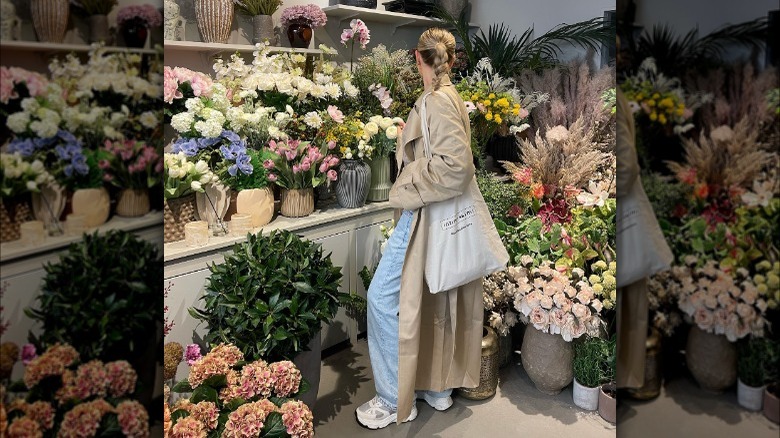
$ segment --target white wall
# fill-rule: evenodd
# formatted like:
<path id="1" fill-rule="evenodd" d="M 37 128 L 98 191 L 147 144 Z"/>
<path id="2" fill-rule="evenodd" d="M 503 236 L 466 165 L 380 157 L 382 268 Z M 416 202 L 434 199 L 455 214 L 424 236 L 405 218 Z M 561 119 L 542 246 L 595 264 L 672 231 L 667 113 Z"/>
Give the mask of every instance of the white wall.
<path id="1" fill-rule="evenodd" d="M 725 24 L 734 24 L 751 20 L 761 17 L 766 17 L 769 10 L 775 10 L 780 8 L 777 0 L 756 0 L 744 1 L 722 0 L 698 0 L 694 1 L 666 0 L 637 0 L 636 24 L 643 25 L 650 30 L 655 23 L 668 24 L 682 34 L 698 25 L 700 35 L 705 35 Z"/>

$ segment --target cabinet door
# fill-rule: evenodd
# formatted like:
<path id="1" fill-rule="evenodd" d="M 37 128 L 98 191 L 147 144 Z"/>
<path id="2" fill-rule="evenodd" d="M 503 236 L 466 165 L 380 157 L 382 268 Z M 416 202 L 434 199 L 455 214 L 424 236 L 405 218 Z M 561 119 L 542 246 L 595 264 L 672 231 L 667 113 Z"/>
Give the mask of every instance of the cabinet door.
<path id="1" fill-rule="evenodd" d="M 367 293 L 359 274 L 365 266 L 372 272 L 378 263 L 381 256 L 380 245 L 382 238 L 380 226 L 392 227 L 393 220 L 388 220 L 380 223 L 362 227 L 355 230 L 355 260 L 353 268 L 355 275 L 355 284 L 352 289 L 362 297 L 366 299 Z M 357 323 L 357 333 L 365 333 L 367 328 L 365 318 L 361 317 Z"/>
<path id="2" fill-rule="evenodd" d="M 345 231 L 337 234 L 313 240 L 313 241 L 321 244 L 325 254 L 331 253 L 331 259 L 334 266 L 341 266 L 343 278 L 340 289 L 341 292 L 348 293 L 354 287 L 351 287 L 350 258 L 351 239 L 354 234 L 350 231 Z M 350 339 L 350 335 L 355 333 L 354 321 L 350 319 L 344 309 L 340 308 L 332 322 L 329 324 L 323 324 L 322 341 L 322 349 L 327 348 L 346 340 Z"/>

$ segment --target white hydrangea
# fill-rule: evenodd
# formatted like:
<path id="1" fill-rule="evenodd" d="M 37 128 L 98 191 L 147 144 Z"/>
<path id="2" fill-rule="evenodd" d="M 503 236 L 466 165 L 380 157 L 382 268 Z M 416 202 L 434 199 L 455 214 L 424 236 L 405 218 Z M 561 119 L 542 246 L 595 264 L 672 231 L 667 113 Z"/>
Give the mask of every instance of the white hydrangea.
<path id="1" fill-rule="evenodd" d="M 18 112 L 12 114 L 8 116 L 6 124 L 11 131 L 18 134 L 26 131 L 29 123 L 30 123 L 30 114 L 26 112 Z"/>
<path id="2" fill-rule="evenodd" d="M 58 130 L 57 124 L 46 121 L 34 121 L 30 124 L 30 128 L 38 137 L 45 138 L 51 137 L 57 134 Z"/>
<path id="3" fill-rule="evenodd" d="M 194 121 L 194 115 L 189 112 L 184 112 L 173 115 L 171 118 L 171 125 L 177 132 L 182 133 L 188 132 L 191 128 Z"/>

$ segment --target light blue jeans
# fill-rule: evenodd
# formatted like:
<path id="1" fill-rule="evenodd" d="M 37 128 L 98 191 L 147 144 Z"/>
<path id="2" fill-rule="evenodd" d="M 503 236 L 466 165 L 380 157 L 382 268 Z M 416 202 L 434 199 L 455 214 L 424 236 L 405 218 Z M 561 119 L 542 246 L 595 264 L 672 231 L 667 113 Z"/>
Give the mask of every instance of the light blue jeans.
<path id="1" fill-rule="evenodd" d="M 414 212 L 404 211 L 388 241 L 367 293 L 368 306 L 367 313 L 367 323 L 369 352 L 377 395 L 382 403 L 392 409 L 396 409 L 398 396 L 399 320 L 399 309 L 401 276 Z M 452 389 L 441 392 L 426 391 L 431 397 L 449 397 Z"/>

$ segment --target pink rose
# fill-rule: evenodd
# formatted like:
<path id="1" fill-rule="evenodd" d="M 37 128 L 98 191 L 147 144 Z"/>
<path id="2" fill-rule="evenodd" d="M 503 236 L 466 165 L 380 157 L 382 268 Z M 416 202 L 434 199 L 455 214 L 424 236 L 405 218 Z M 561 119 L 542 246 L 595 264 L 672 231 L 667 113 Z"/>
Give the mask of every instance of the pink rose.
<path id="1" fill-rule="evenodd" d="M 718 300 L 716 296 L 711 295 L 707 295 L 704 299 L 704 305 L 709 309 L 714 309 L 718 307 Z"/>
<path id="2" fill-rule="evenodd" d="M 549 314 L 550 318 L 551 330 L 552 333 L 552 326 L 555 326 L 555 334 L 559 334 L 562 328 L 566 323 L 566 318 L 567 312 L 561 309 L 553 309 Z"/>
<path id="3" fill-rule="evenodd" d="M 534 290 L 527 295 L 525 300 L 528 307 L 532 309 L 539 306 L 540 302 L 540 300 L 542 296 L 538 291 Z"/>
<path id="4" fill-rule="evenodd" d="M 583 319 L 590 314 L 588 307 L 584 305 L 579 303 L 576 303 L 572 305 L 572 309 L 571 310 L 574 316 L 578 319 Z"/>
<path id="5" fill-rule="evenodd" d="M 757 299 L 758 295 L 756 291 L 752 289 L 747 289 L 742 293 L 741 297 L 744 302 L 750 305 L 753 305 Z"/>
<path id="6" fill-rule="evenodd" d="M 344 120 L 344 116 L 342 112 L 335 106 L 333 105 L 329 105 L 327 109 L 328 114 L 331 118 L 333 120 L 337 123 L 341 124 Z M 334 142 L 334 146 L 335 148 L 335 144 Z M 329 145 L 330 147 L 330 142 Z"/>
<path id="7" fill-rule="evenodd" d="M 529 112 L 527 109 L 523 108 L 522 107 L 519 111 L 519 115 L 518 116 L 522 119 L 523 119 L 529 116 Z"/>
<path id="8" fill-rule="evenodd" d="M 553 300 L 556 306 L 560 308 L 562 308 L 564 304 L 568 301 L 564 293 L 560 292 L 558 293 L 557 293 L 553 296 Z"/>
<path id="9" fill-rule="evenodd" d="M 272 160 L 268 159 L 263 162 L 263 167 L 266 169 L 273 169 L 274 167 L 274 163 Z"/>
<path id="10" fill-rule="evenodd" d="M 594 299 L 590 304 L 593 309 L 600 313 L 602 311 L 603 307 L 603 303 L 598 299 Z"/>
<path id="11" fill-rule="evenodd" d="M 543 297 L 542 295 L 539 301 L 541 307 L 548 310 L 552 308 L 553 306 L 553 301 L 552 297 L 548 295 L 544 295 Z"/>
<path id="12" fill-rule="evenodd" d="M 576 297 L 579 302 L 583 304 L 589 304 L 593 299 L 594 295 L 592 289 L 588 288 L 584 288 L 578 293 Z"/>
<path id="13" fill-rule="evenodd" d="M 743 320 L 752 321 L 756 314 L 754 307 L 743 303 L 739 303 L 736 308 L 737 313 Z"/>
<path id="14" fill-rule="evenodd" d="M 536 329 L 541 330 L 546 330 L 549 323 L 549 316 L 548 312 L 539 307 L 534 307 L 529 316 L 529 321 Z"/>
<path id="15" fill-rule="evenodd" d="M 694 320 L 697 325 L 703 330 L 708 332 L 712 330 L 714 321 L 714 317 L 713 312 L 704 308 L 699 308 L 694 314 Z"/>
<path id="16" fill-rule="evenodd" d="M 28 343 L 28 344 L 23 345 L 21 355 L 22 363 L 26 366 L 31 361 L 37 357 L 36 347 L 32 344 Z"/>
<path id="17" fill-rule="evenodd" d="M 577 292 L 576 288 L 570 285 L 566 285 L 568 286 L 565 286 L 564 290 L 568 298 L 573 298 L 576 296 Z"/>

